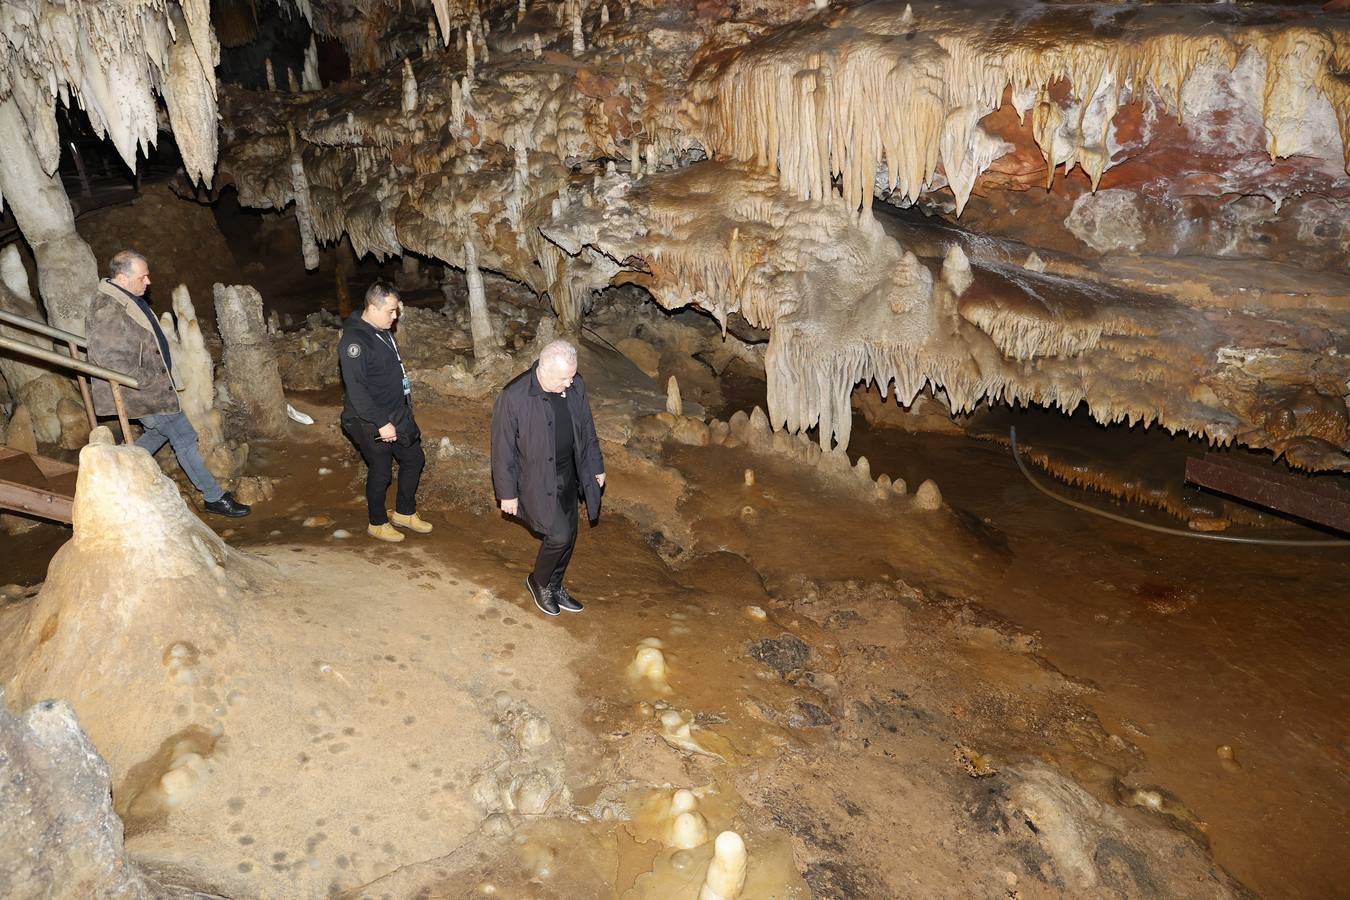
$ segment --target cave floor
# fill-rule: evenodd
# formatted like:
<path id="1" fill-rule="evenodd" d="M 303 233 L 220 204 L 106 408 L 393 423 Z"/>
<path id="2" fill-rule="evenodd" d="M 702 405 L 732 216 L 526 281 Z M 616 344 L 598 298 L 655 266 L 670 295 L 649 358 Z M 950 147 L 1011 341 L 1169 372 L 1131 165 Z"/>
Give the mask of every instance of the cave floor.
<path id="1" fill-rule="evenodd" d="M 437 531 L 392 547 L 365 537 L 360 464 L 337 428 L 338 395 L 327 391 L 291 398 L 317 420 L 285 441 L 254 445 L 249 468 L 276 478 L 276 495 L 238 523 L 211 520 L 231 543 L 276 565 L 291 592 L 263 601 L 292 604 L 295 614 L 273 639 L 303 672 L 342 656 L 420 724 L 401 735 L 389 709 L 296 707 L 295 717 L 318 717 L 291 754 L 274 740 L 259 784 L 291 784 L 284 821 L 209 827 L 186 810 L 128 826 L 130 852 L 152 868 L 236 895 L 464 896 L 494 890 L 504 897 L 677 896 L 700 863 L 660 849 L 639 821 L 616 823 L 661 786 L 703 786 L 708 823 L 746 834 L 760 896 L 879 897 L 902 896 L 1061 896 L 1075 893 L 1007 812 L 1015 774 L 1040 759 L 1067 773 L 1140 834 L 1165 831 L 1207 842 L 1216 863 L 1262 896 L 1330 897 L 1345 887 L 1335 837 L 1350 830 L 1346 719 L 1349 565 L 1344 552 L 1213 546 L 1129 529 L 1052 504 L 1021 479 L 1003 448 L 958 437 L 875 429 L 866 439 L 873 472 L 940 484 L 947 507 L 931 513 L 903 510 L 820 478 L 799 463 L 746 449 L 665 444 L 656 462 L 614 446 L 604 518 L 582 534 L 568 580 L 587 612 L 548 620 L 536 612 L 520 585 L 537 546 L 523 529 L 495 513 L 486 474 L 488 404 L 456 399 L 425 400 L 418 410 L 429 458 L 420 507 Z M 513 854 L 484 851 L 491 805 L 469 799 L 486 771 L 518 786 L 534 776 L 564 784 L 581 816 L 517 820 Z M 1144 858 L 1132 864 L 1130 885 L 1193 896 L 1185 867 Z M 366 809 L 329 810 L 323 778 L 375 779 L 382 788 Z M 659 638 L 669 666 L 669 692 L 625 674 L 642 639 Z M 501 737 L 535 712 L 552 727 L 551 762 Z M 694 724 L 702 754 L 664 741 L 657 715 L 668 705 Z M 236 740 L 220 783 L 243 783 L 252 764 Z M 211 792 L 225 819 L 241 797 Z M 52 544 L 44 527 L 15 541 Z M 404 829 L 417 839 L 371 841 Z"/>

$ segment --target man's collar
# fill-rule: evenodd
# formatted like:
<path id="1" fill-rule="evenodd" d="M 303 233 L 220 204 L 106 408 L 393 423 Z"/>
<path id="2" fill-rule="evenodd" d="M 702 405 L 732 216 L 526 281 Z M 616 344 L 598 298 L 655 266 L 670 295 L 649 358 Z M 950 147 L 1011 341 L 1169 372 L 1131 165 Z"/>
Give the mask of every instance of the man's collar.
<path id="1" fill-rule="evenodd" d="M 545 393 L 541 383 L 539 381 L 537 369 L 539 364 L 537 362 L 531 366 L 529 373 L 529 388 L 528 392 L 530 396 L 538 396 Z"/>
<path id="2" fill-rule="evenodd" d="M 132 300 L 143 304 L 149 306 L 148 301 L 142 296 L 135 295 L 111 279 L 106 279 L 106 283 L 120 291 L 125 295 Z"/>

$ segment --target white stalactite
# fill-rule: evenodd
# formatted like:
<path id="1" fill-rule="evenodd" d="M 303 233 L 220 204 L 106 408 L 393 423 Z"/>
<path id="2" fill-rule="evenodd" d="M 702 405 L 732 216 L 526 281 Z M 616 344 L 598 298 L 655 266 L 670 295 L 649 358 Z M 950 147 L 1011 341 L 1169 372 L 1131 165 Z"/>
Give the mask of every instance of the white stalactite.
<path id="1" fill-rule="evenodd" d="M 317 47 L 315 39 L 313 35 L 305 53 L 302 77 L 302 87 L 304 91 L 316 91 L 321 90 L 323 86 L 319 75 Z"/>
<path id="2" fill-rule="evenodd" d="M 296 217 L 298 225 L 305 268 L 311 270 L 318 268 L 320 260 L 314 226 L 313 209 L 308 183 L 301 156 L 298 150 L 292 153 L 291 162 L 292 188 Z"/>
<path id="3" fill-rule="evenodd" d="M 578 7 L 574 13 L 572 20 L 572 54 L 574 57 L 579 56 L 584 53 L 586 48 L 584 36 L 582 28 L 582 20 L 580 11 Z"/>

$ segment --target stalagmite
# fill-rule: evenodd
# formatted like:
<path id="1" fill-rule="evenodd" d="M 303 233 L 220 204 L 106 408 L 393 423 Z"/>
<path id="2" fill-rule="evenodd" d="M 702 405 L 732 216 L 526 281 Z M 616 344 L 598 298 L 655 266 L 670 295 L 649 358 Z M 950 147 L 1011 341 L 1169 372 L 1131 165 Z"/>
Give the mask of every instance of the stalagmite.
<path id="1" fill-rule="evenodd" d="M 452 84 L 451 97 L 451 124 L 457 127 L 462 126 L 464 121 L 464 94 L 459 82 L 457 81 Z"/>
<path id="2" fill-rule="evenodd" d="M 292 93 L 299 93 L 301 89 L 300 83 L 297 77 L 295 70 L 287 67 L 287 81 L 288 91 Z"/>
<path id="3" fill-rule="evenodd" d="M 28 276 L 19 253 L 18 245 L 12 243 L 0 250 L 0 310 L 41 322 L 44 318 L 29 289 Z M 44 368 L 27 364 L 16 353 L 0 352 L 0 376 L 12 395 L 17 394 L 24 384 L 44 374 Z M 51 342 L 27 330 L 0 325 L 0 335 L 30 344 L 41 349 L 52 349 Z"/>
<path id="4" fill-rule="evenodd" d="M 535 32 L 532 36 L 531 42 L 532 54 L 535 59 L 538 59 L 542 57 L 542 40 L 539 33 Z"/>
<path id="5" fill-rule="evenodd" d="M 251 432 L 268 437 L 282 437 L 288 432 L 286 404 L 274 350 L 266 332 L 261 295 L 251 286 L 215 284 L 214 295 L 217 323 L 224 346 L 222 361 L 229 403 L 244 414 L 242 418 Z"/>
<path id="6" fill-rule="evenodd" d="M 647 638 L 642 641 L 632 663 L 628 666 L 628 674 L 631 680 L 644 685 L 664 695 L 673 692 L 667 681 L 668 672 L 665 658 L 659 639 Z"/>
<path id="7" fill-rule="evenodd" d="M 265 60 L 265 75 L 267 91 L 276 91 L 277 87 L 273 63 L 270 57 Z"/>
<path id="8" fill-rule="evenodd" d="M 646 147 L 646 174 L 651 175 L 656 174 L 658 166 L 656 149 L 654 144 L 649 143 Z"/>
<path id="9" fill-rule="evenodd" d="M 747 869 L 747 853 L 743 840 L 736 832 L 725 831 L 716 836 L 714 855 L 707 871 L 704 883 L 698 896 L 698 900 L 734 900 L 740 896 L 745 884 Z"/>
<path id="10" fill-rule="evenodd" d="M 683 416 L 684 414 L 682 398 L 678 382 L 675 376 L 672 375 L 668 380 L 667 389 L 666 410 L 671 414 L 677 416 Z"/>
<path id="11" fill-rule="evenodd" d="M 418 84 L 410 60 L 404 59 L 403 67 L 402 111 L 406 114 L 411 114 L 415 112 L 418 104 Z"/>
<path id="12" fill-rule="evenodd" d="M 968 258 L 964 251 L 958 243 L 953 243 L 946 253 L 941 270 L 941 277 L 943 281 L 952 291 L 955 296 L 960 297 L 973 282 L 974 278 Z"/>
<path id="13" fill-rule="evenodd" d="M 687 789 L 680 789 L 672 795 L 669 812 L 670 821 L 664 839 L 665 845 L 683 849 L 691 849 L 701 846 L 709 840 L 707 820 L 698 809 L 698 800 L 695 794 Z"/>
<path id="14" fill-rule="evenodd" d="M 305 53 L 302 80 L 302 87 L 304 91 L 316 91 L 321 90 L 323 86 L 319 75 L 317 45 L 315 40 L 312 36 Z"/>
<path id="15" fill-rule="evenodd" d="M 480 361 L 486 360 L 498 350 L 497 340 L 489 315 L 483 280 L 477 264 L 477 251 L 473 241 L 467 241 L 464 246 L 465 271 L 470 312 L 470 327 L 472 336 L 474 357 Z"/>
<path id="16" fill-rule="evenodd" d="M 639 149 L 639 142 L 637 137 L 631 137 L 629 145 L 629 172 L 634 178 L 642 176 L 642 166 Z"/>
<path id="17" fill-rule="evenodd" d="M 518 23 L 523 22 L 527 14 L 527 4 L 526 0 L 518 0 L 517 8 L 516 21 Z"/>
<path id="18" fill-rule="evenodd" d="M 220 413 L 215 407 L 214 363 L 205 343 L 188 289 L 180 284 L 172 291 L 174 316 L 165 313 L 161 318 L 162 328 L 169 342 L 176 380 L 182 389 L 179 394 L 180 405 L 197 432 L 200 452 L 209 469 L 219 478 L 228 479 L 240 474 L 247 456 L 248 445 L 232 445 L 225 439 Z"/>
<path id="19" fill-rule="evenodd" d="M 465 79 L 470 85 L 474 82 L 476 65 L 474 35 L 472 31 L 465 32 Z"/>

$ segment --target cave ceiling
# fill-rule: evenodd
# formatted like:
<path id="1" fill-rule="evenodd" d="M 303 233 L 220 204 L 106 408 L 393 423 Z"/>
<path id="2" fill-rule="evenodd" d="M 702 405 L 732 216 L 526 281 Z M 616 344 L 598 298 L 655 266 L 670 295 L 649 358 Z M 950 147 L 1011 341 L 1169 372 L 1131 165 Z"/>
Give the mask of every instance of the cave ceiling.
<path id="1" fill-rule="evenodd" d="M 54 169 L 55 103 L 77 104 L 128 160 L 161 129 L 172 129 L 190 178 L 236 190 L 244 206 L 294 210 L 308 267 L 319 264 L 319 248 L 347 237 L 357 252 L 382 258 L 410 252 L 464 267 L 466 255 L 548 297 L 564 326 L 576 327 L 593 292 L 615 283 L 639 283 L 665 308 L 694 305 L 724 322 L 735 312 L 770 333 L 766 362 L 772 424 L 795 431 L 819 427 L 822 444 L 847 444 L 852 388 L 871 380 L 906 404 L 927 387 L 960 412 L 995 400 L 1087 409 L 1101 422 L 1139 423 L 1272 450 L 1300 468 L 1348 470 L 1346 398 L 1350 376 L 1350 13 L 1311 5 L 1151 4 L 718 2 L 685 3 L 410 0 L 223 2 L 151 0 L 53 3 L 17 0 L 0 9 L 0 105 L 18 109 L 45 170 Z M 278 64 L 264 90 L 214 77 L 219 41 L 245 45 L 267 16 L 306 22 L 314 36 L 295 71 Z M 324 86 L 315 42 L 341 45 L 353 77 Z"/>

